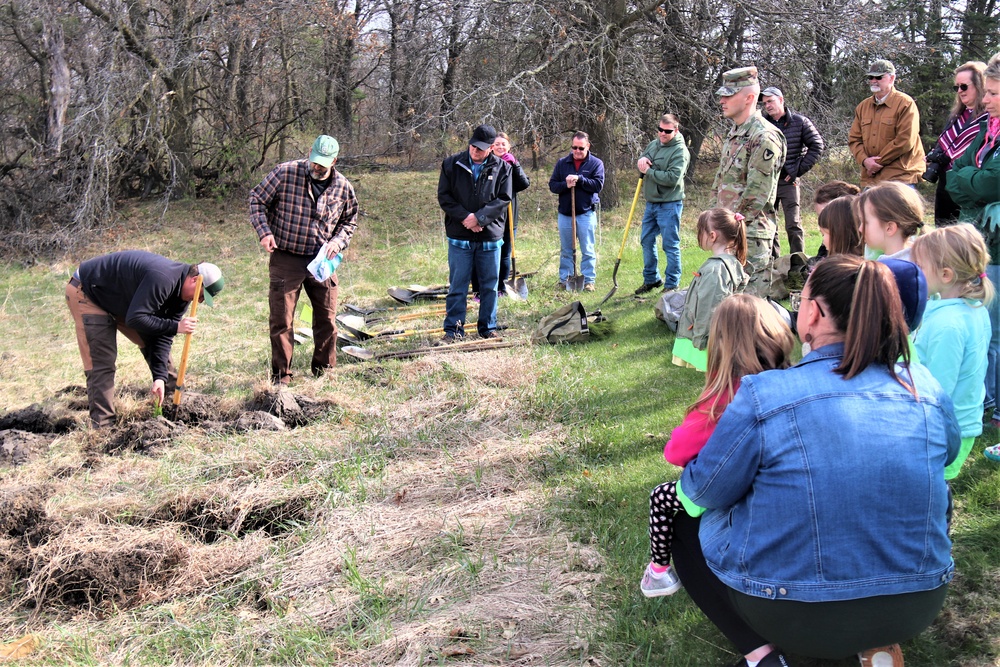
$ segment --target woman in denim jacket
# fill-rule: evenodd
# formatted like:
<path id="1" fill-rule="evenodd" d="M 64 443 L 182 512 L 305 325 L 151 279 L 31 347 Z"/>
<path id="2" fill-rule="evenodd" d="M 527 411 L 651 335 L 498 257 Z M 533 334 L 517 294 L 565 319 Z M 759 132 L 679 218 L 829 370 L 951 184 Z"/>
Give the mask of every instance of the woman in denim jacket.
<path id="1" fill-rule="evenodd" d="M 941 609 L 954 569 L 946 522 L 949 499 L 943 472 L 959 451 L 960 433 L 950 399 L 922 365 L 911 364 L 902 307 L 891 271 L 882 264 L 842 254 L 818 263 L 804 287 L 797 325 L 805 356 L 796 367 L 747 377 L 700 455 L 685 468 L 676 491 L 690 516 L 704 515 L 699 523 L 689 516 L 676 526 L 674 566 L 693 600 L 745 656 L 747 666 L 790 665 L 782 651 L 826 659 L 884 650 L 902 659 L 897 644 L 916 636 L 931 623 Z"/>

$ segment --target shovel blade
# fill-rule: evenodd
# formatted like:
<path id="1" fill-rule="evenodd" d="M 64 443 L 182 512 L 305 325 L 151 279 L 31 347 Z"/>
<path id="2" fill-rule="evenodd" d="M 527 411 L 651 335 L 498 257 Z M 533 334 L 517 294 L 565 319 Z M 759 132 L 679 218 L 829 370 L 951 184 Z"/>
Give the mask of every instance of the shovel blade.
<path id="1" fill-rule="evenodd" d="M 523 276 L 517 276 L 512 279 L 505 282 L 509 296 L 523 300 L 527 300 L 528 296 L 528 288 Z"/>
<path id="2" fill-rule="evenodd" d="M 341 348 L 343 352 L 352 357 L 363 360 L 371 360 L 375 355 L 373 352 L 362 347 L 351 345 L 346 345 Z"/>
<path id="3" fill-rule="evenodd" d="M 602 300 L 598 305 L 598 308 L 608 301 L 616 292 L 619 287 L 615 284 L 608 293 Z"/>
<path id="4" fill-rule="evenodd" d="M 584 286 L 585 280 L 584 276 L 580 275 L 575 275 L 568 278 L 566 283 L 567 291 L 574 291 L 578 292 L 583 290 Z"/>
<path id="5" fill-rule="evenodd" d="M 414 300 L 414 292 L 404 288 L 395 287 L 391 287 L 387 290 L 389 296 L 399 303 L 408 304 L 412 304 Z"/>

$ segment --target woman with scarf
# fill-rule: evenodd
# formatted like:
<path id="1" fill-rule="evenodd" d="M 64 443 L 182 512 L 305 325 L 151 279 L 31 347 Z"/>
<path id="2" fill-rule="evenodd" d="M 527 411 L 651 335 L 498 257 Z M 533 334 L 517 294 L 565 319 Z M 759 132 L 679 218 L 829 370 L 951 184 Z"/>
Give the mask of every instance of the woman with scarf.
<path id="1" fill-rule="evenodd" d="M 983 74 L 983 104 L 988 116 L 980 122 L 978 133 L 968 148 L 955 162 L 947 177 L 946 188 L 953 201 L 961 207 L 959 221 L 975 224 L 983 234 L 990 252 L 990 263 L 987 267 L 987 276 L 995 282 L 1000 278 L 1000 229 L 986 221 L 986 210 L 989 205 L 1000 202 L 1000 52 L 992 57 Z M 989 361 L 986 382 L 986 407 L 993 406 L 992 425 L 1000 428 L 1000 410 L 997 405 L 1000 388 L 1000 314 L 996 303 L 990 310 L 992 333 L 988 356 Z M 994 217 L 1000 218 L 1000 211 Z"/>

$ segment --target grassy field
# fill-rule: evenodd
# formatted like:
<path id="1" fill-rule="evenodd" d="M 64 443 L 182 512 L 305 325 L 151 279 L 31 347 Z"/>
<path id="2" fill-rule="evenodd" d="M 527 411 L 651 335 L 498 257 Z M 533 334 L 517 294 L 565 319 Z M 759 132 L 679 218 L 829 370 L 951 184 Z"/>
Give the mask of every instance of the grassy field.
<path id="1" fill-rule="evenodd" d="M 517 268 L 533 272 L 528 303 L 501 302 L 500 319 L 514 348 L 481 353 L 436 355 L 381 364 L 340 358 L 338 369 L 320 380 L 308 376 L 310 344 L 298 348 L 292 394 L 327 406 L 317 419 L 288 431 L 177 429 L 150 448 L 113 450 L 102 435 L 77 429 L 49 438 L 19 465 L 0 457 L 0 580 L 9 588 L 0 609 L 0 644 L 34 632 L 43 642 L 21 664 L 388 664 L 719 665 L 735 661 L 732 648 L 683 594 L 649 602 L 637 590 L 647 553 L 648 489 L 678 473 L 661 459 L 663 443 L 701 387 L 701 374 L 669 365 L 672 335 L 653 315 L 653 301 L 630 297 L 642 278 L 635 220 L 618 275 L 621 289 L 602 309 L 609 321 L 586 346 L 537 347 L 527 341 L 538 319 L 574 297 L 555 290 L 558 263 L 554 208 L 545 173 L 532 173 L 533 186 L 523 195 Z M 142 207 L 80 254 L 29 267 L 0 264 L 0 414 L 32 405 L 70 410 L 83 377 L 62 289 L 81 258 L 117 249 L 145 248 L 185 261 L 216 260 L 228 282 L 216 308 L 199 311 L 203 329 L 194 339 L 187 386 L 224 413 L 237 411 L 267 391 L 267 258 L 257 245 L 242 203 L 202 201 L 173 205 L 167 215 Z M 988 429 L 957 482 L 954 536 L 958 572 L 945 610 L 932 628 L 904 647 L 909 665 L 1000 665 L 1000 569 L 997 565 L 1000 471 L 978 453 L 999 434 Z M 436 173 L 350 173 L 362 204 L 361 225 L 340 272 L 342 303 L 388 307 L 387 286 L 445 283 L 447 276 L 441 217 L 434 198 Z M 119 408 L 127 424 L 149 418 L 148 373 L 138 352 L 123 342 L 119 357 Z M 591 310 L 609 289 L 628 205 L 602 212 L 597 293 L 580 297 Z M 693 223 L 705 194 L 694 187 L 682 224 L 684 277 L 707 255 L 694 242 Z M 813 215 L 806 213 L 808 250 L 819 245 Z M 800 659 L 795 665 L 851 665 Z M 441 326 L 436 315 L 416 324 Z M 382 350 L 411 344 L 382 342 Z M 635 181 L 621 183 L 630 197 Z"/>

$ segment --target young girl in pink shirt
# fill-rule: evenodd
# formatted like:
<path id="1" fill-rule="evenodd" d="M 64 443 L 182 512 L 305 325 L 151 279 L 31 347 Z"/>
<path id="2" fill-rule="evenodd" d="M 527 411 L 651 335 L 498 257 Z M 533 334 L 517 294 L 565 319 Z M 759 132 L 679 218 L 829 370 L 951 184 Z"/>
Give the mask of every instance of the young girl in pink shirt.
<path id="1" fill-rule="evenodd" d="M 720 417 L 738 389 L 742 377 L 768 370 L 789 367 L 794 335 L 770 304 L 757 297 L 745 294 L 734 294 L 722 300 L 712 318 L 708 341 L 708 360 L 705 386 L 697 401 L 689 407 L 683 423 L 673 430 L 664 450 L 664 456 L 668 462 L 683 467 L 696 456 L 712 434 Z M 676 482 L 667 482 L 656 487 L 650 495 L 649 533 L 651 558 L 641 582 L 641 590 L 646 597 L 669 595 L 680 589 L 682 583 L 670 566 L 673 519 L 677 512 L 683 510 L 676 494 Z"/>

